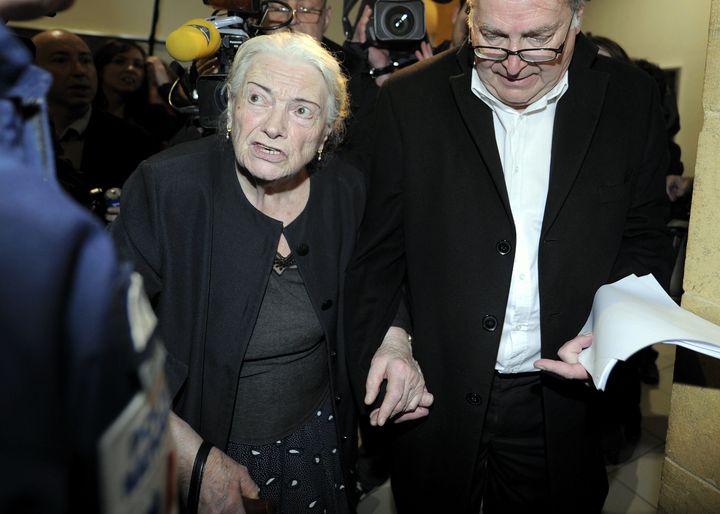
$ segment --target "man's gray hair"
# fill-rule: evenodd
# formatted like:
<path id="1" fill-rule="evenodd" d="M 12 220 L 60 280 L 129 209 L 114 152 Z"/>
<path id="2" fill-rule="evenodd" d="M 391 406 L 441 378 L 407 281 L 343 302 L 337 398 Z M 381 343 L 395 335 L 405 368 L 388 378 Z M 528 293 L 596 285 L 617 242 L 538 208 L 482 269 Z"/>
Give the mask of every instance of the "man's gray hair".
<path id="1" fill-rule="evenodd" d="M 344 133 L 346 119 L 349 113 L 349 103 L 347 89 L 347 79 L 343 73 L 337 60 L 322 45 L 309 35 L 285 31 L 254 37 L 241 44 L 236 54 L 225 84 L 225 91 L 235 98 L 246 84 L 246 75 L 255 59 L 263 55 L 270 55 L 285 59 L 292 58 L 314 66 L 321 73 L 329 94 L 324 108 L 327 124 L 331 129 L 327 143 L 330 147 L 340 142 Z M 224 123 L 228 122 L 232 114 L 226 110 L 225 115 L 220 117 L 221 130 L 225 129 Z"/>

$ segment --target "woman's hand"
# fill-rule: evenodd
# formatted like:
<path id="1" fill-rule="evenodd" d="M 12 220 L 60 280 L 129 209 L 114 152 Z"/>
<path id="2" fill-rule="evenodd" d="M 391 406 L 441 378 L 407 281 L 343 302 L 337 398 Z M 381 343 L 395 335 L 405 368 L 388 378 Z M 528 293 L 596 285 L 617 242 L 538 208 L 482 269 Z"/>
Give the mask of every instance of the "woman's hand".
<path id="1" fill-rule="evenodd" d="M 582 351 L 592 345 L 592 333 L 585 335 L 580 335 L 565 343 L 557 353 L 561 360 L 542 359 L 537 360 L 534 364 L 536 368 L 554 373 L 564 378 L 571 379 L 585 380 L 589 378 L 588 372 L 579 362 L 579 356 Z"/>
<path id="2" fill-rule="evenodd" d="M 198 514 L 245 514 L 242 497 L 257 499 L 259 491 L 258 487 L 250 477 L 246 467 L 238 463 L 216 448 L 212 448 L 208 456 L 201 486 L 198 510 Z"/>
<path id="3" fill-rule="evenodd" d="M 254 499 L 258 498 L 259 488 L 250 477 L 246 467 L 236 462 L 217 448 L 212 448 L 207 458 L 201 484 L 198 510 L 199 514 L 245 514 L 242 496 Z M 171 411 L 170 416 L 170 427 L 177 449 L 177 468 L 178 486 L 183 499 L 187 500 L 190 481 L 195 457 L 203 439 L 183 420 Z"/>
<path id="4" fill-rule="evenodd" d="M 422 372 L 417 362 L 413 357 L 411 345 L 407 334 L 404 330 L 397 327 L 390 327 L 381 345 L 373 357 L 366 382 L 366 395 L 364 401 L 367 405 L 372 404 L 377 397 L 383 380 L 387 380 L 386 392 L 381 406 L 370 413 L 370 424 L 376 426 L 382 426 L 390 418 L 399 414 L 394 421 L 399 422 L 419 418 L 427 415 L 433 402 L 433 396 L 427 390 Z"/>

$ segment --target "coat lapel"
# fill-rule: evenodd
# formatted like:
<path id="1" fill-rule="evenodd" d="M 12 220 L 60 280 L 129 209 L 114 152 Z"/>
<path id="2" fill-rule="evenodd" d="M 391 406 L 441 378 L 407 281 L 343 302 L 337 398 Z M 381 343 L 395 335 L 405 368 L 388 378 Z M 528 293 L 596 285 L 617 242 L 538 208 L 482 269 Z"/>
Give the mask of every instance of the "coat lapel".
<path id="1" fill-rule="evenodd" d="M 573 185 L 588 151 L 601 114 L 608 82 L 607 75 L 592 71 L 589 66 L 596 56 L 596 49 L 580 34 L 577 39 L 575 53 L 569 73 L 569 87 L 557 106 L 553 136 L 549 187 L 543 222 L 542 234 L 545 235 L 558 215 L 561 208 Z"/>
<path id="2" fill-rule="evenodd" d="M 461 116 L 495 185 L 497 191 L 502 201 L 508 217 L 512 218 L 511 210 L 501 162 L 497 148 L 494 130 L 493 117 L 491 109 L 471 91 L 472 60 L 470 56 L 470 46 L 464 45 L 458 53 L 458 60 L 462 73 L 450 77 L 450 84 Z"/>

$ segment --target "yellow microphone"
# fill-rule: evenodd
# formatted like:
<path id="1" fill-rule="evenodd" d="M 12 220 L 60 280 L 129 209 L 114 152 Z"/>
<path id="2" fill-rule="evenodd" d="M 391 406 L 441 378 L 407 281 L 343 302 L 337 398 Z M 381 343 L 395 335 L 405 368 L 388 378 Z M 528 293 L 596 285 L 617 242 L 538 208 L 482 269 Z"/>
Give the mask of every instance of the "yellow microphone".
<path id="1" fill-rule="evenodd" d="M 201 18 L 196 18 L 188 21 L 183 25 L 168 35 L 166 42 L 166 48 L 169 54 L 175 59 L 179 61 L 191 61 L 200 58 L 209 56 L 217 52 L 220 46 L 221 38 L 219 31 L 213 23 Z"/>

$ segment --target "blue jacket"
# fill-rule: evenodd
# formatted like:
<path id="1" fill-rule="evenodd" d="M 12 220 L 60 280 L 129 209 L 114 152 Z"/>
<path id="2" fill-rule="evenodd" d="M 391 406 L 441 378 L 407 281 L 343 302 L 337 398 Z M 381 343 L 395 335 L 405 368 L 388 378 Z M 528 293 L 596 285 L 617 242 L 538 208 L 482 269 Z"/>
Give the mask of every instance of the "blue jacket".
<path id="1" fill-rule="evenodd" d="M 111 239 L 96 219 L 61 192 L 53 175 L 53 161 L 45 112 L 44 93 L 49 83 L 47 74 L 32 66 L 27 51 L 9 36 L 8 31 L 0 25 L 0 343 L 0 414 L 0 466 L 5 470 L 0 485 L 0 512 L 49 513 L 99 512 L 97 440 L 141 388 L 137 370 L 152 348 L 137 351 L 130 334 L 127 300 L 130 272 L 119 267 Z"/>
<path id="2" fill-rule="evenodd" d="M 52 79 L 49 73 L 33 65 L 30 53 L 4 26 L 0 24 L 0 162 L 5 166 L 12 161 L 23 163 L 34 173 L 49 182 L 55 176 L 54 158 L 52 150 L 52 139 L 48 121 L 46 95 L 50 87 Z"/>

